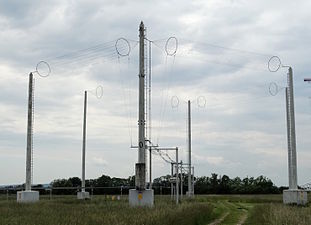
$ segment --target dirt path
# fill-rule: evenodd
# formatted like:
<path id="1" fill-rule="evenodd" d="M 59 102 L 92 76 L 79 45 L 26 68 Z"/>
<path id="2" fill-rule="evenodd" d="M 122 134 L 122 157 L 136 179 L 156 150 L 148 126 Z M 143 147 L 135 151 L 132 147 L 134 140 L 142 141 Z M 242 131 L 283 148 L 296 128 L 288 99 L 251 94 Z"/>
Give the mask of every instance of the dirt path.
<path id="1" fill-rule="evenodd" d="M 245 212 L 240 218 L 239 223 L 238 221 L 237 225 L 243 225 L 245 222 L 248 216 L 248 211 L 246 210 L 242 210 Z"/>
<path id="2" fill-rule="evenodd" d="M 224 219 L 231 213 L 228 212 L 224 214 L 221 218 L 217 219 L 211 223 L 207 224 L 210 225 L 216 225 L 221 224 Z"/>

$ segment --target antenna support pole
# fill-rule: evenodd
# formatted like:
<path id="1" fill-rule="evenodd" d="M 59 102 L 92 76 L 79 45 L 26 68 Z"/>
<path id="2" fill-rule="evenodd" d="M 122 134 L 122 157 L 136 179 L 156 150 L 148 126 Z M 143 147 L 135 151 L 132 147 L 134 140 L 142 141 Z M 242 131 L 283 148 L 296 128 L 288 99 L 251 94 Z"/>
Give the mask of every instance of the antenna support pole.
<path id="1" fill-rule="evenodd" d="M 29 76 L 29 81 L 28 100 L 28 111 L 27 130 L 27 140 L 26 159 L 26 181 L 25 190 L 27 191 L 31 191 L 32 179 L 32 170 L 31 166 L 32 160 L 32 149 L 33 135 L 32 130 L 33 132 L 33 73 L 30 73 Z"/>
<path id="2" fill-rule="evenodd" d="M 192 189 L 192 183 L 191 166 L 191 102 L 192 101 L 188 100 L 188 197 L 191 197 L 193 192 Z"/>
<path id="3" fill-rule="evenodd" d="M 84 94 L 84 111 L 83 128 L 83 135 L 82 152 L 82 186 L 82 192 L 85 192 L 85 164 L 86 146 L 86 123 L 87 105 L 87 91 L 85 91 Z"/>

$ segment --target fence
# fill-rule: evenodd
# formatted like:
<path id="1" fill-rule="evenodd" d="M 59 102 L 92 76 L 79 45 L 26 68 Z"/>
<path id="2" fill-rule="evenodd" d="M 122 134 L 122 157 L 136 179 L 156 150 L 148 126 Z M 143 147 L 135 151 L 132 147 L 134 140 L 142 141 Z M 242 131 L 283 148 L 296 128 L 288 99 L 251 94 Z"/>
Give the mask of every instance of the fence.
<path id="1" fill-rule="evenodd" d="M 32 191 L 39 191 L 41 199 L 51 199 L 60 198 L 65 196 L 68 198 L 73 197 L 71 198 L 76 198 L 77 192 L 81 190 L 81 187 L 32 187 Z M 96 196 L 101 195 L 107 198 L 127 198 L 130 189 L 132 189 L 135 187 L 123 186 L 117 187 L 88 187 L 84 188 L 90 193 L 91 198 L 96 195 Z M 8 187 L 6 188 L 0 188 L 0 200 L 16 200 L 16 193 L 25 189 L 22 187 Z M 170 187 L 163 187 L 153 187 L 154 193 L 156 195 L 170 195 L 171 191 Z"/>

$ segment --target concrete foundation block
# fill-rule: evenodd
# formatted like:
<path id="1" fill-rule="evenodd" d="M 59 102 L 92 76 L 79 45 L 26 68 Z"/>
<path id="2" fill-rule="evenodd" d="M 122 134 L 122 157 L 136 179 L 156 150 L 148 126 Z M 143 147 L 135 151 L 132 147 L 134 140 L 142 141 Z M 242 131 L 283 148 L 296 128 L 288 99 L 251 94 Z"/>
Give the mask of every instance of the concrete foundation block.
<path id="1" fill-rule="evenodd" d="M 286 204 L 306 205 L 308 202 L 307 192 L 303 190 L 298 190 L 299 189 L 295 190 L 284 190 L 283 193 L 283 203 Z"/>
<path id="2" fill-rule="evenodd" d="M 134 207 L 138 206 L 142 206 L 153 207 L 154 205 L 154 190 L 150 189 L 139 191 L 135 189 L 130 189 L 129 192 L 129 202 L 130 206 L 134 206 Z"/>
<path id="3" fill-rule="evenodd" d="M 189 197 L 193 198 L 194 196 L 194 192 L 191 192 L 189 196 L 189 191 L 186 191 L 186 196 Z"/>
<path id="4" fill-rule="evenodd" d="M 83 192 L 78 192 L 77 195 L 77 199 L 81 200 L 90 199 L 90 195 L 89 192 L 85 192 L 81 191 Z"/>
<path id="5" fill-rule="evenodd" d="M 17 202 L 24 203 L 30 203 L 39 201 L 39 192 L 37 191 L 18 191 L 17 194 Z"/>

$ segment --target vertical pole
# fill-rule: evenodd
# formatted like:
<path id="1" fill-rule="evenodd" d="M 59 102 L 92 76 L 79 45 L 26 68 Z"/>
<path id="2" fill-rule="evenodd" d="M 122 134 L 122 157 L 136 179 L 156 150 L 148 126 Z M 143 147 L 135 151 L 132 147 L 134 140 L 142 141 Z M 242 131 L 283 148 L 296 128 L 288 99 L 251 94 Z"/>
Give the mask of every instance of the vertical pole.
<path id="1" fill-rule="evenodd" d="M 289 189 L 291 189 L 293 188 L 292 177 L 292 161 L 291 163 L 292 157 L 291 141 L 290 126 L 290 117 L 289 100 L 289 94 L 288 87 L 285 88 L 286 106 L 286 113 L 287 129 L 287 133 L 288 151 L 288 171 L 289 185 Z"/>
<path id="2" fill-rule="evenodd" d="M 149 120 L 149 138 L 150 144 L 152 139 L 151 127 L 152 123 L 151 122 L 151 84 L 152 80 L 151 75 L 151 43 L 149 40 L 149 84 L 148 90 L 149 95 L 149 99 L 148 104 L 149 112 L 148 116 L 149 116 L 148 122 Z M 149 151 L 149 189 L 152 189 L 152 150 L 150 146 Z"/>
<path id="3" fill-rule="evenodd" d="M 25 189 L 26 191 L 30 191 L 31 189 L 31 185 L 32 177 L 31 179 L 32 171 L 31 165 L 32 159 L 32 144 L 33 138 L 32 138 L 33 114 L 33 75 L 31 72 L 29 75 L 29 82 L 28 101 L 28 112 L 27 131 L 27 141 L 26 160 L 26 182 Z"/>
<path id="4" fill-rule="evenodd" d="M 179 171 L 178 156 L 178 149 L 176 146 L 176 204 L 180 203 L 179 202 Z"/>
<path id="5" fill-rule="evenodd" d="M 153 148 L 149 147 L 149 189 L 152 189 L 152 149 Z M 151 133 L 150 128 L 149 133 L 149 134 Z M 151 140 L 150 138 L 149 140 Z M 150 113 L 149 114 L 150 116 Z M 151 135 L 150 136 L 151 138 Z"/>
<path id="6" fill-rule="evenodd" d="M 173 184 L 172 179 L 171 182 L 171 200 L 173 200 Z M 173 163 L 171 163 L 171 179 L 173 178 Z"/>
<path id="7" fill-rule="evenodd" d="M 138 141 L 139 145 L 138 146 L 139 150 L 138 155 L 138 164 L 136 164 L 136 173 L 135 186 L 140 190 L 144 190 L 145 188 L 145 173 L 146 175 L 145 166 L 145 98 L 144 94 L 145 88 L 145 79 L 144 56 L 144 52 L 145 48 L 144 44 L 145 38 L 145 30 L 143 22 L 141 22 L 139 29 L 139 40 L 140 38 L 139 46 L 139 109 L 138 132 Z"/>
<path id="8" fill-rule="evenodd" d="M 181 196 L 180 196 L 182 200 L 183 196 L 183 163 L 181 160 Z"/>
<path id="9" fill-rule="evenodd" d="M 293 74 L 292 69 L 293 68 L 289 67 L 288 72 L 288 88 L 289 94 L 288 92 L 289 102 L 290 123 L 290 127 L 291 145 L 291 155 L 292 175 L 292 189 L 296 189 L 298 188 L 297 183 L 297 163 L 296 148 L 296 144 L 295 125 L 295 120 L 294 103 L 294 99 L 293 80 Z"/>
<path id="10" fill-rule="evenodd" d="M 84 111 L 83 128 L 83 137 L 82 154 L 82 192 L 85 192 L 85 158 L 86 138 L 86 123 L 87 105 L 87 91 L 85 91 L 84 94 Z"/>
<path id="11" fill-rule="evenodd" d="M 194 197 L 194 177 L 195 179 L 194 174 L 194 165 L 192 168 L 192 193 Z"/>
<path id="12" fill-rule="evenodd" d="M 188 164 L 189 168 L 188 173 L 188 196 L 190 197 L 192 195 L 192 191 L 191 176 L 191 103 L 189 99 L 188 102 Z"/>

